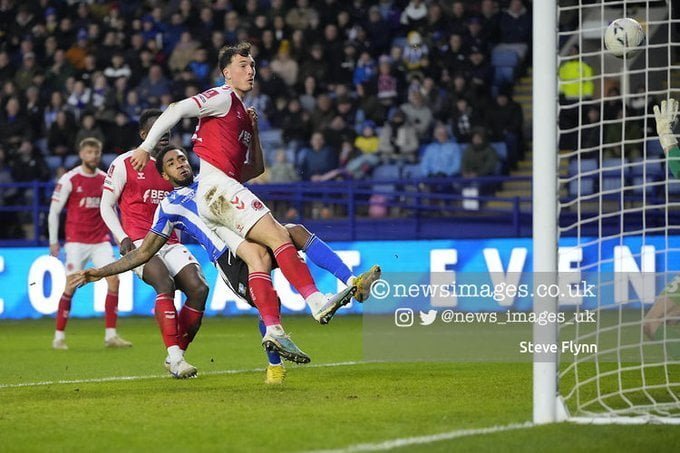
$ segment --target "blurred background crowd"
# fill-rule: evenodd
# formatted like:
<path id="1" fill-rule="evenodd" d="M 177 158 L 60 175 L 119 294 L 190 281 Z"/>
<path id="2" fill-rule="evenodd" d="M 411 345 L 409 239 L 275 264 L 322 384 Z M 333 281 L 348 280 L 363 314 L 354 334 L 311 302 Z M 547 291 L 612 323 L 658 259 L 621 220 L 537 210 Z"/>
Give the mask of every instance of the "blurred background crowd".
<path id="1" fill-rule="evenodd" d="M 269 170 L 259 182 L 321 181 L 348 178 L 370 178 L 381 165 L 417 166 L 419 176 L 479 176 L 507 173 L 524 153 L 522 108 L 512 99 L 512 84 L 528 65 L 531 54 L 531 15 L 523 1 L 325 0 L 102 1 L 0 0 L 0 182 L 50 181 L 77 164 L 76 145 L 83 138 L 93 136 L 104 142 L 104 169 L 114 157 L 139 144 L 137 121 L 142 110 L 151 107 L 165 109 L 170 103 L 224 82 L 216 66 L 219 48 L 243 40 L 251 41 L 257 66 L 257 84 L 245 103 L 258 109 Z M 194 122 L 187 120 L 177 127 L 173 139 L 190 149 Z M 17 194 L 4 190 L 0 203 L 16 202 Z M 504 143 L 501 157 L 491 143 Z"/>

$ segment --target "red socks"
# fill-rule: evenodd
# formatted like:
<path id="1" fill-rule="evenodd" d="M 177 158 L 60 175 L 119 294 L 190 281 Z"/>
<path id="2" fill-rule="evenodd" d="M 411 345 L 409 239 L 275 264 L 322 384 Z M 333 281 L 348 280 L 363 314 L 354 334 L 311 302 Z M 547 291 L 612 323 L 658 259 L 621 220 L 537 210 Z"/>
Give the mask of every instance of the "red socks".
<path id="1" fill-rule="evenodd" d="M 162 338 L 166 347 L 174 346 L 178 346 L 178 324 L 177 313 L 174 304 L 174 297 L 170 294 L 161 293 L 163 294 L 158 294 L 155 300 L 155 316 L 161 331 Z"/>
<path id="2" fill-rule="evenodd" d="M 198 331 L 202 322 L 203 312 L 190 307 L 185 304 L 180 311 L 178 319 L 178 325 L 179 331 L 178 340 L 180 349 L 186 351 L 190 343 L 192 342 Z"/>
<path id="3" fill-rule="evenodd" d="M 302 296 L 306 299 L 312 294 L 319 291 L 318 290 L 307 267 L 298 254 L 296 249 L 292 243 L 288 242 L 277 248 L 274 252 L 275 258 L 281 270 L 285 277 Z"/>
<path id="4" fill-rule="evenodd" d="M 118 315 L 118 292 L 107 292 L 105 303 L 105 328 L 116 328 L 117 319 Z"/>
<path id="5" fill-rule="evenodd" d="M 56 318 L 56 331 L 64 331 L 68 320 L 69 314 L 71 308 L 72 294 L 63 293 L 59 301 L 57 313 Z"/>
<path id="6" fill-rule="evenodd" d="M 249 274 L 248 281 L 251 298 L 258 310 L 265 326 L 275 325 L 281 323 L 279 306 L 277 296 L 272 284 L 271 276 L 263 272 L 254 272 Z"/>

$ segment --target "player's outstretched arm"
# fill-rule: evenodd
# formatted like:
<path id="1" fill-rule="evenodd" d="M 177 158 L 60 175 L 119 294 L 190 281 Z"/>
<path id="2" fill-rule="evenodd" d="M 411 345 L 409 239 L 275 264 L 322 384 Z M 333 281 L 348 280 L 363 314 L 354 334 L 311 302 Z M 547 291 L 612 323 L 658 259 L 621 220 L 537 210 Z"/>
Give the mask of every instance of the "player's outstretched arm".
<path id="1" fill-rule="evenodd" d="M 130 162 L 136 171 L 141 171 L 148 162 L 150 157 L 150 153 L 164 134 L 175 126 L 181 119 L 199 117 L 200 111 L 197 102 L 192 98 L 186 98 L 186 99 L 170 105 L 154 123 L 143 143 L 133 152 Z"/>
<path id="2" fill-rule="evenodd" d="M 48 217 L 48 232 L 50 248 L 50 255 L 57 257 L 59 255 L 60 247 L 58 236 L 60 214 L 70 195 L 71 189 L 70 179 L 66 175 L 61 177 L 53 193 L 51 200 Z"/>
<path id="3" fill-rule="evenodd" d="M 672 129 L 677 117 L 679 105 L 677 101 L 671 98 L 667 101 L 663 100 L 660 105 L 653 108 L 656 122 L 657 133 L 661 144 L 668 159 L 668 165 L 674 177 L 680 177 L 680 151 L 677 139 L 673 133 Z"/>
<path id="4" fill-rule="evenodd" d="M 92 268 L 73 274 L 69 279 L 69 283 L 77 286 L 81 286 L 87 283 L 93 282 L 109 276 L 119 274 L 134 268 L 149 261 L 160 249 L 166 243 L 167 239 L 154 233 L 148 233 L 140 247 L 135 249 L 121 257 L 119 260 L 100 268 Z"/>
<path id="5" fill-rule="evenodd" d="M 242 179 L 244 182 L 257 177 L 264 173 L 265 169 L 263 153 L 262 147 L 259 138 L 258 115 L 254 108 L 251 107 L 246 110 L 250 117 L 253 130 L 253 135 L 248 162 L 243 166 L 242 173 Z"/>

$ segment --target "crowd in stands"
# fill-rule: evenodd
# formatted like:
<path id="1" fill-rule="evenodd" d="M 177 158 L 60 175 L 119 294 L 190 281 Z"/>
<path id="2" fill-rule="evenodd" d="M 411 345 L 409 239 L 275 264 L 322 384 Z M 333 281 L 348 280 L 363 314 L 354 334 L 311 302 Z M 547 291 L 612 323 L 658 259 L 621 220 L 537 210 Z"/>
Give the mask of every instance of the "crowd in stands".
<path id="1" fill-rule="evenodd" d="M 385 164 L 420 165 L 424 175 L 448 176 L 497 174 L 513 167 L 524 151 L 522 108 L 512 98 L 512 83 L 529 61 L 531 41 L 531 14 L 523 0 L 430 0 L 232 0 L 112 1 L 0 0 L 0 181 L 53 180 L 75 163 L 76 145 L 82 138 L 94 136 L 103 141 L 105 154 L 114 156 L 138 145 L 137 122 L 145 107 L 165 108 L 172 102 L 225 82 L 215 65 L 221 47 L 243 40 L 251 41 L 258 71 L 257 84 L 245 103 L 258 109 L 270 168 L 262 182 L 369 178 L 376 167 Z M 175 130 L 174 139 L 190 149 L 194 122 L 186 120 Z M 503 142 L 507 151 L 501 166 L 488 150 L 491 142 Z M 508 78 L 506 63 L 493 63 L 509 54 L 516 65 Z M 14 196 L 4 192 L 0 203 L 9 203 Z"/>

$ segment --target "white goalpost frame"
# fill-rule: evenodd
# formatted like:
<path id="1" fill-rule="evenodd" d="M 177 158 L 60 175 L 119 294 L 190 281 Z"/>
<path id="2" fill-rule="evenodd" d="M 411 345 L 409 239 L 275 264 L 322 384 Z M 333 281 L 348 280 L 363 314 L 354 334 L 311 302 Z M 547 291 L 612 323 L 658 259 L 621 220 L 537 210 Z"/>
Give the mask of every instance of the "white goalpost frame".
<path id="1" fill-rule="evenodd" d="M 558 92 L 558 64 L 560 60 L 558 45 L 558 26 L 561 8 L 557 1 L 537 1 L 533 3 L 533 150 L 533 263 L 535 284 L 558 284 L 558 250 L 559 231 L 571 229 L 559 226 L 560 198 L 559 157 Z M 565 421 L 594 424 L 632 424 L 653 423 L 680 424 L 680 417 L 665 410 L 666 406 L 677 411 L 680 399 L 671 388 L 680 384 L 666 384 L 674 400 L 669 402 L 658 401 L 646 391 L 644 380 L 645 360 L 638 366 L 643 375 L 641 390 L 649 397 L 654 410 L 647 410 L 644 404 L 637 410 L 617 410 L 603 403 L 605 410 L 600 414 L 585 410 L 571 417 L 559 392 L 560 367 L 558 354 L 534 354 L 533 371 L 533 423 L 541 424 Z M 533 325 L 533 339 L 534 343 L 558 344 L 558 324 Z M 536 314 L 545 312 L 558 313 L 558 298 L 535 298 L 533 302 L 533 310 Z M 670 84 L 670 68 L 680 69 L 672 65 L 671 54 L 672 46 L 679 44 L 671 39 L 671 27 L 678 21 L 672 19 L 671 6 L 667 1 L 669 7 L 666 25 L 668 29 L 667 53 L 668 57 L 667 80 Z M 630 95 L 628 60 L 624 57 L 621 82 L 624 118 L 627 100 Z M 601 221 L 603 214 L 601 193 L 597 247 L 601 247 L 600 240 L 616 238 L 621 239 L 626 235 L 625 224 L 621 223 L 619 232 L 612 236 L 603 236 Z M 578 162 L 578 189 L 577 204 L 579 223 L 581 218 L 580 203 L 581 157 L 579 151 L 571 154 Z M 628 7 L 625 0 L 613 2 L 602 2 L 599 6 L 603 12 L 606 5 L 623 7 L 624 17 Z M 650 3 L 658 4 L 663 0 L 647 0 L 636 4 L 646 3 L 644 20 L 650 23 Z M 664 233 L 667 245 L 663 252 L 668 251 L 668 207 L 666 207 Z M 580 146 L 582 121 L 579 101 L 577 138 Z M 641 234 L 644 245 L 646 238 L 645 217 L 643 213 L 642 229 L 631 232 Z M 591 79 L 599 81 L 601 91 L 606 74 L 602 63 L 602 73 Z M 645 71 L 660 71 L 659 67 L 650 67 L 648 53 L 645 53 Z M 646 140 L 650 138 L 643 131 L 643 163 L 647 158 Z M 582 9 L 584 5 L 578 1 L 579 26 L 583 25 Z M 645 203 L 647 178 L 645 170 L 643 189 L 643 206 Z M 628 371 L 619 361 L 615 374 Z M 622 152 L 621 163 L 621 179 L 626 165 Z M 624 127 L 622 127 L 621 148 L 626 144 Z M 600 138 L 602 143 L 604 124 L 600 117 Z M 618 389 L 623 399 L 632 404 L 626 397 L 624 390 Z M 602 167 L 598 171 L 601 186 L 603 172 Z M 665 182 L 666 200 L 668 206 L 668 184 Z M 581 48 L 582 35 L 579 30 L 578 44 Z M 621 203 L 623 198 L 625 182 L 621 186 Z M 579 226 L 577 236 L 580 247 L 581 230 Z M 664 98 L 674 90 L 668 86 Z M 649 79 L 647 74 L 644 88 L 648 88 Z M 659 44 L 653 46 L 648 44 L 648 48 L 663 46 Z M 618 343 L 617 348 L 629 347 Z M 600 144 L 600 161 L 603 155 Z M 601 64 L 604 54 L 599 54 Z M 641 305 L 640 313 L 645 313 Z"/>
<path id="2" fill-rule="evenodd" d="M 532 177 L 533 193 L 532 197 L 533 213 L 533 267 L 535 275 L 542 274 L 541 283 L 556 283 L 557 267 L 557 157 L 558 153 L 557 138 L 557 1 L 538 1 L 533 3 L 533 97 L 533 173 Z M 534 356 L 533 371 L 533 421 L 537 424 L 551 423 L 556 421 L 557 394 L 557 354 L 543 354 Z M 543 326 L 536 322 L 533 327 L 533 336 L 543 344 L 557 344 L 557 325 L 549 323 Z M 533 309 L 534 313 L 546 312 L 557 312 L 557 298 L 534 298 Z"/>

